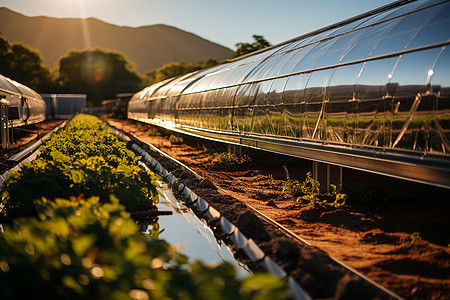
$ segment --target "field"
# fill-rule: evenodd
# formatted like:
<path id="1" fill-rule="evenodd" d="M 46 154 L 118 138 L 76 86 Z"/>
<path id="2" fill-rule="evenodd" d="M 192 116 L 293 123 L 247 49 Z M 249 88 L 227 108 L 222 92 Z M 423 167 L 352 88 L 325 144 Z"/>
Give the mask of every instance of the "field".
<path id="1" fill-rule="evenodd" d="M 138 164 L 139 157 L 126 147 L 126 143 L 117 139 L 97 117 L 86 115 L 77 115 L 65 128 L 45 141 L 39 149 L 40 155 L 30 163 L 23 163 L 20 170 L 13 169 L 9 173 L 3 186 L 1 208 L 2 232 L 0 236 L 0 287 L 2 299 L 32 298 L 59 299 L 260 299 L 287 298 L 286 283 L 267 274 L 256 274 L 244 279 L 236 279 L 232 266 L 228 264 L 209 266 L 198 262 L 188 263 L 187 258 L 166 242 L 142 233 L 139 225 L 147 225 L 132 219 L 134 210 L 155 211 L 158 198 L 157 188 L 162 184 L 159 176 Z"/>

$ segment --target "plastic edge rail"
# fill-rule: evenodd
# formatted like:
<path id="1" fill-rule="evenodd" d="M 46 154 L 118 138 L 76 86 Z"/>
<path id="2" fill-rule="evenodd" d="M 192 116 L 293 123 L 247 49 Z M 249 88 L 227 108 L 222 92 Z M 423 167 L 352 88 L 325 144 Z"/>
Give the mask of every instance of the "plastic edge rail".
<path id="1" fill-rule="evenodd" d="M 9 158 L 8 161 L 18 162 L 18 164 L 9 170 L 0 175 L 0 189 L 2 188 L 10 171 L 13 170 L 20 171 L 22 164 L 26 163 L 30 163 L 34 160 L 40 155 L 40 151 L 36 149 L 42 144 L 42 140 L 48 138 L 52 134 L 60 130 L 66 126 L 67 120 L 60 125 L 49 132 L 37 141 L 33 143 L 25 149 L 14 155 Z"/>
<path id="2" fill-rule="evenodd" d="M 64 127 L 67 123 L 67 120 L 46 134 L 41 138 L 37 141 L 33 143 L 23 150 L 11 156 L 8 160 L 9 161 L 13 161 L 18 162 L 22 161 L 24 157 L 36 150 L 42 143 L 42 140 L 48 138 L 53 133 L 58 131 Z"/>
<path id="3" fill-rule="evenodd" d="M 282 268 L 260 249 L 252 239 L 248 239 L 241 231 L 204 200 L 193 192 L 190 188 L 181 183 L 178 190 L 185 198 L 178 200 L 194 207 L 198 217 L 205 219 L 208 223 L 216 221 L 221 232 L 238 248 L 243 250 L 247 256 L 252 262 L 257 264 L 271 274 L 279 279 L 286 280 L 288 289 L 293 298 L 297 300 L 309 300 L 311 298 L 297 282 L 285 272 Z M 173 184 L 177 179 L 173 174 L 169 172 L 147 152 L 136 144 L 132 143 L 132 149 L 138 154 L 157 171 L 158 174 L 162 176 L 165 181 Z M 123 133 L 115 129 L 111 132 L 120 138 L 127 137 L 127 141 L 131 140 Z"/>
<path id="4" fill-rule="evenodd" d="M 368 282 L 391 297 L 400 300 L 404 299 L 396 294 L 370 279 L 360 273 L 342 262 L 330 256 L 330 258 L 347 269 Z M 286 234 L 308 245 L 312 245 L 309 242 L 298 236 L 282 225 L 268 217 L 262 214 L 258 210 L 247 204 L 243 203 L 249 208 L 258 215 L 258 216 L 275 225 Z M 180 166 L 182 169 L 191 173 L 198 178 L 203 179 L 197 173 L 176 159 L 171 157 L 156 147 L 145 142 L 135 135 L 131 133 L 133 137 L 148 146 L 154 151 L 169 159 Z M 206 216 L 210 215 L 209 210 L 217 212 L 213 217 L 215 221 L 219 219 L 220 224 L 228 224 L 226 225 L 221 225 L 221 230 L 228 230 L 228 237 L 235 230 L 235 226 L 229 222 L 225 217 L 221 218 L 220 213 L 211 206 L 205 214 Z M 267 256 L 260 264 L 265 266 L 264 269 L 270 268 L 274 273 L 278 272 L 279 278 L 283 277 L 282 272 L 284 272 L 274 261 Z M 191 203 L 196 201 L 195 197 L 199 197 L 181 182 L 178 187 L 178 192 L 188 192 L 188 194 L 192 195 Z M 108 128 L 113 128 L 113 133 L 115 132 L 119 133 L 118 137 L 126 137 L 126 141 L 132 140 L 123 132 L 107 124 Z M 292 282 L 304 292 L 304 291 L 291 276 L 288 278 L 292 279 L 288 290 L 296 289 Z M 142 150 L 141 154 L 144 153 L 151 159 L 153 169 L 157 163 L 156 159 L 152 158 L 145 150 L 141 149 Z M 301 298 L 293 297 L 297 299 L 310 299 L 309 295 L 305 294 L 308 298 Z M 296 291 L 291 293 L 297 295 Z M 141 148 L 137 145 L 138 148 Z"/>

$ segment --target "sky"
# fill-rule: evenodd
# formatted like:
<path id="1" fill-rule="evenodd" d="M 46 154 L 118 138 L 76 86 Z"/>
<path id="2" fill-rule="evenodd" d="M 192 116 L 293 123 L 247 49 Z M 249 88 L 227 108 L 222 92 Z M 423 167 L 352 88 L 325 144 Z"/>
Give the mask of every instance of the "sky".
<path id="1" fill-rule="evenodd" d="M 5 7 L 28 16 L 46 16 L 62 18 L 84 18 L 93 17 L 105 22 L 121 26 L 137 27 L 158 24 L 163 24 L 173 26 L 229 48 L 235 50 L 235 44 L 242 42 L 252 42 L 252 34 L 261 35 L 272 44 L 277 44 L 365 12 L 393 2 L 393 0 L 294 0 L 147 0 L 0 0 L 0 7 Z"/>

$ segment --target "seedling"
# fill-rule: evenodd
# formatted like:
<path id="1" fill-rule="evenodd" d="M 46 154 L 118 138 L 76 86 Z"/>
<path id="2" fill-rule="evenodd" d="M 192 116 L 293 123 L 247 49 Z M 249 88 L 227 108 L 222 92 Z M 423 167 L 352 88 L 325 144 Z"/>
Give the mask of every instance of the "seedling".
<path id="1" fill-rule="evenodd" d="M 420 232 L 414 232 L 409 235 L 403 236 L 401 240 L 403 241 L 401 242 L 406 242 L 415 243 L 417 241 L 423 240 L 422 239 Z"/>
<path id="2" fill-rule="evenodd" d="M 171 143 L 172 144 L 181 144 L 183 143 L 183 139 L 180 135 L 180 137 L 174 135 L 170 135 L 169 140 Z"/>
<path id="3" fill-rule="evenodd" d="M 304 200 L 308 201 L 311 206 L 318 208 L 330 209 L 333 208 L 339 208 L 346 204 L 345 203 L 347 196 L 346 194 L 336 192 L 336 185 L 330 184 L 332 192 L 328 194 L 320 194 L 320 183 L 312 177 L 312 173 L 308 172 L 305 180 L 301 184 L 296 180 L 292 180 L 286 167 L 284 166 L 287 178 L 283 185 L 283 191 L 292 196 L 301 195 L 301 196 L 297 198 L 297 202 Z"/>

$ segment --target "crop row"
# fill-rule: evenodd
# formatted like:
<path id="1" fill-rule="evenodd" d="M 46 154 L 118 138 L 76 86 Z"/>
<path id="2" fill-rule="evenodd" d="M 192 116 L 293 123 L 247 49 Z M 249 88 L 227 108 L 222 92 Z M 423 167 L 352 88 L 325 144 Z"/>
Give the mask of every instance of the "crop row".
<path id="1" fill-rule="evenodd" d="M 284 284 L 267 275 L 256 275 L 243 280 L 237 280 L 232 265 L 206 266 L 199 262 L 187 265 L 187 257 L 177 253 L 166 241 L 152 239 L 142 233 L 127 211 L 144 202 L 157 203 L 157 175 L 137 165 L 139 158 L 114 136 L 109 131 L 97 118 L 85 115 L 77 115 L 62 132 L 52 136 L 40 149 L 41 156 L 29 164 L 24 164 L 21 171 L 10 171 L 2 195 L 2 214 L 15 219 L 11 226 L 6 226 L 0 237 L 0 289 L 3 299 L 34 298 L 59 299 L 277 299 L 286 297 Z"/>

